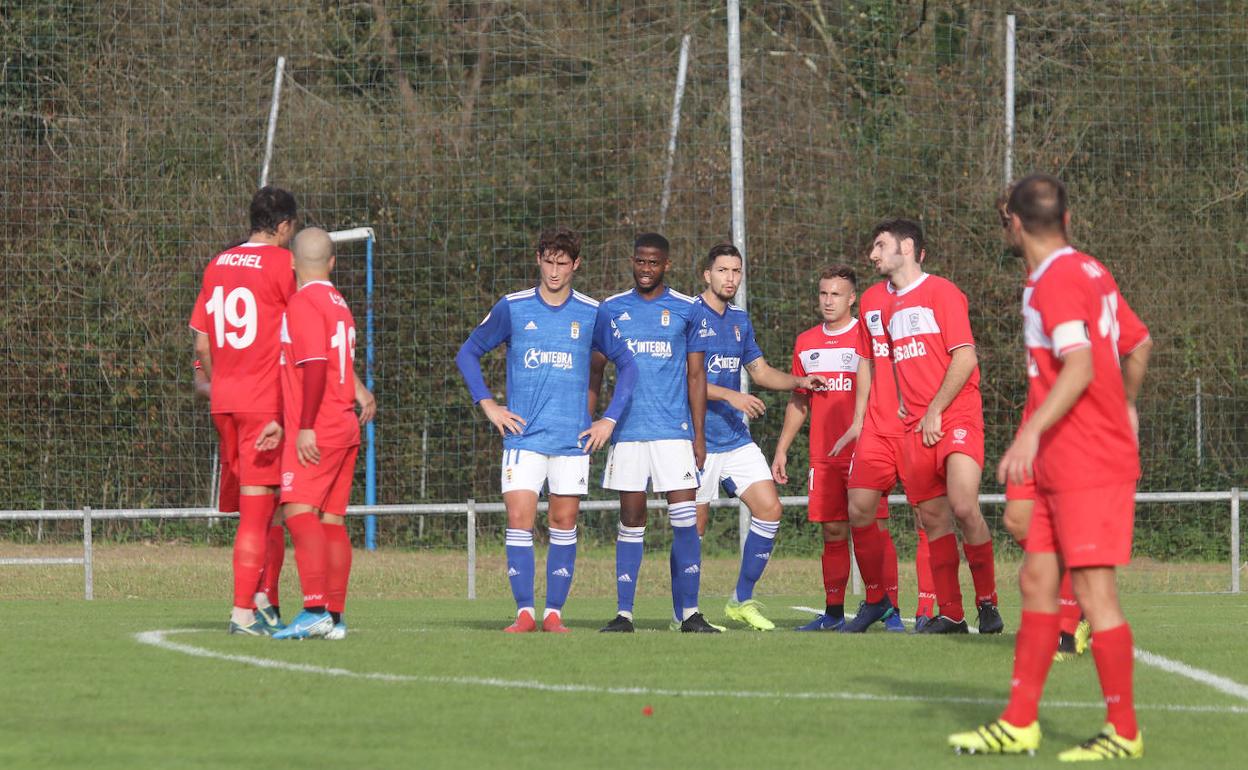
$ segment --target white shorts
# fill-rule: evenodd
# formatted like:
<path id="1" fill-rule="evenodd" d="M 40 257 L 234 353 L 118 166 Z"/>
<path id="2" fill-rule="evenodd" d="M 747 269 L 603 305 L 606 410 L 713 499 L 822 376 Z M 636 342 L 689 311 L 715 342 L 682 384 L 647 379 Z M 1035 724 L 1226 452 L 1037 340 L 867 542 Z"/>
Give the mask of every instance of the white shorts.
<path id="1" fill-rule="evenodd" d="M 725 452 L 708 453 L 704 467 L 696 499 L 699 505 L 718 499 L 721 485 L 729 494 L 739 496 L 756 482 L 772 480 L 770 468 L 760 448 L 754 442 Z"/>
<path id="2" fill-rule="evenodd" d="M 648 482 L 654 492 L 663 492 L 698 488 L 699 478 L 691 441 L 681 439 L 633 442 L 620 442 L 611 446 L 607 458 L 607 465 L 602 484 L 605 489 L 620 491 L 646 491 Z"/>
<path id="3" fill-rule="evenodd" d="M 540 494 L 544 486 L 548 486 L 550 493 L 558 495 L 586 495 L 588 491 L 588 479 L 590 460 L 589 455 L 546 455 L 526 450 L 504 450 L 501 469 L 501 489 L 504 494 L 512 491 L 525 490 Z"/>

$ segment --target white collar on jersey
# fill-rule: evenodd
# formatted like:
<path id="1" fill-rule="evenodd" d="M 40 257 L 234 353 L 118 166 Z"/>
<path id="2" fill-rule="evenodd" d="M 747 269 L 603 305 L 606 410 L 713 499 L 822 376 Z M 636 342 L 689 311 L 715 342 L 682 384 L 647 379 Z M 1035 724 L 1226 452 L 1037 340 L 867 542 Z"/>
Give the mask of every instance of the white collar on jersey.
<path id="1" fill-rule="evenodd" d="M 853 328 L 859 321 L 851 316 L 849 322 L 839 329 L 829 330 L 826 323 L 821 324 L 821 327 L 824 334 L 828 336 L 837 336 L 846 332 Z"/>
<path id="2" fill-rule="evenodd" d="M 903 289 L 897 290 L 892 284 L 890 279 L 885 282 L 888 292 L 897 296 L 903 296 L 916 288 L 924 282 L 930 276 L 926 272 L 922 272 L 919 278 L 911 284 Z"/>
<path id="3" fill-rule="evenodd" d="M 329 288 L 334 288 L 333 284 L 330 281 L 317 279 L 317 280 L 308 281 L 308 282 L 299 287 L 299 292 L 306 288 L 310 286 L 317 285 L 323 285 L 331 287 Z"/>
<path id="4" fill-rule="evenodd" d="M 1047 270 L 1056 259 L 1062 256 L 1075 252 L 1077 250 L 1072 246 L 1068 245 L 1058 249 L 1044 259 L 1030 275 L 1029 279 L 1033 282 L 1039 279 L 1043 273 Z"/>
<path id="5" fill-rule="evenodd" d="M 248 241 L 241 244 L 235 248 L 254 247 L 259 247 L 267 245 L 262 243 Z"/>

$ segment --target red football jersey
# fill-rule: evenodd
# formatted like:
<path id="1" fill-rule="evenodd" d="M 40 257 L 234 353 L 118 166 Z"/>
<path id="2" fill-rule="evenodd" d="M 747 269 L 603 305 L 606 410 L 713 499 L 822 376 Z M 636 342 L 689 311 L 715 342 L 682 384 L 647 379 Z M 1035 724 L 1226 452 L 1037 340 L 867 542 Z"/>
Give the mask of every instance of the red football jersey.
<path id="1" fill-rule="evenodd" d="M 1120 369 L 1121 317 L 1130 317 L 1136 346 L 1148 334 L 1133 313 L 1124 314 L 1119 311 L 1125 304 L 1110 272 L 1096 260 L 1069 247 L 1049 256 L 1031 275 L 1032 287 L 1024 292 L 1023 310 L 1025 342 L 1029 356 L 1028 366 L 1029 384 L 1027 409 L 1030 414 L 1044 402 L 1061 369 L 1062 356 L 1079 348 L 1091 347 L 1094 373 L 1091 383 L 1069 411 L 1041 437 L 1035 469 L 1037 487 L 1046 491 L 1063 491 L 1137 480 L 1140 472 L 1137 442 L 1129 423 L 1124 386 Z"/>
<path id="2" fill-rule="evenodd" d="M 866 421 L 878 435 L 901 435 L 906 431 L 898 413 L 899 403 L 897 393 L 897 384 L 892 368 L 890 357 L 891 348 L 883 322 L 883 311 L 892 300 L 887 288 L 887 280 L 869 287 L 859 299 L 860 317 L 860 329 L 865 339 L 866 357 L 874 359 L 874 368 Z"/>
<path id="3" fill-rule="evenodd" d="M 284 248 L 265 244 L 245 243 L 217 254 L 205 269 L 201 288 L 189 324 L 191 328 L 209 336 L 212 354 L 211 389 L 211 413 L 280 412 L 279 361 L 280 323 L 289 298 L 296 291 L 291 252 Z"/>
<path id="4" fill-rule="evenodd" d="M 900 291 L 885 283 L 892 300 L 884 308 L 882 320 L 907 413 L 904 424 L 912 429 L 923 416 L 943 381 L 955 349 L 975 344 L 971 330 L 966 297 L 953 283 L 941 277 L 924 273 L 917 281 Z M 982 404 L 979 387 L 979 369 L 977 365 L 968 380 L 944 411 L 947 416 L 960 416 L 982 421 Z"/>
<path id="5" fill-rule="evenodd" d="M 309 361 L 322 360 L 327 362 L 325 391 L 314 424 L 318 447 L 350 447 L 360 444 L 360 430 L 354 407 L 354 369 L 356 334 L 353 317 L 344 299 L 329 281 L 311 281 L 300 288 L 288 305 L 282 327 L 281 377 L 287 435 L 292 437 L 298 432 L 303 405 L 303 372 L 300 365 Z"/>
<path id="6" fill-rule="evenodd" d="M 824 375 L 828 380 L 828 388 L 809 391 L 800 388 L 796 391 L 810 395 L 810 463 L 848 462 L 852 457 L 855 442 L 851 442 L 834 457 L 828 456 L 836 442 L 852 424 L 855 406 L 857 374 L 860 359 L 867 356 L 868 350 L 857 320 L 851 319 L 847 325 L 829 332 L 822 323 L 800 334 L 796 340 L 792 363 L 792 373 L 799 377 L 814 374 Z"/>

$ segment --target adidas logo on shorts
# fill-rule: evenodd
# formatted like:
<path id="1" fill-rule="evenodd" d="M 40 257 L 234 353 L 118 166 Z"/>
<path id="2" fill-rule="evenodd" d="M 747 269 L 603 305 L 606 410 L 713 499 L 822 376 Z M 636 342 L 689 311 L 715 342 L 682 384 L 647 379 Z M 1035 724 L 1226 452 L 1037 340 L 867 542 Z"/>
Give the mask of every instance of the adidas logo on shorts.
<path id="1" fill-rule="evenodd" d="M 684 480 L 692 480 L 693 476 L 690 472 L 686 472 L 683 477 Z"/>
<path id="2" fill-rule="evenodd" d="M 551 573 L 550 572 L 551 576 L 558 577 L 569 578 L 572 576 L 566 568 L 561 568 Z"/>

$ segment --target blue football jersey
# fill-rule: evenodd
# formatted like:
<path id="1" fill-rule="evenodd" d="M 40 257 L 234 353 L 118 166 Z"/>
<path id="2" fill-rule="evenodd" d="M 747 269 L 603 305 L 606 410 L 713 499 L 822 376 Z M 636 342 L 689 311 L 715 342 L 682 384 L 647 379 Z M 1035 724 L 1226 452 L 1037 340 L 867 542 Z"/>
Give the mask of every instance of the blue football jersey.
<path id="1" fill-rule="evenodd" d="M 698 333 L 707 345 L 705 361 L 708 385 L 713 384 L 730 390 L 740 390 L 742 368 L 764 355 L 756 342 L 753 327 L 747 312 L 729 303 L 722 315 L 709 308 L 699 295 L 697 303 L 702 312 Z M 751 443 L 752 439 L 743 414 L 725 401 L 708 400 L 705 427 L 708 454 L 729 451 Z"/>
<path id="2" fill-rule="evenodd" d="M 637 383 L 630 403 L 617 423 L 611 442 L 675 439 L 693 439 L 693 430 L 688 399 L 687 353 L 705 351 L 705 342 L 696 334 L 701 310 L 693 298 L 666 287 L 654 300 L 644 300 L 635 289 L 609 297 L 603 304 L 634 357 L 638 370 Z"/>
<path id="3" fill-rule="evenodd" d="M 598 350 L 620 365 L 632 357 L 601 303 L 575 290 L 560 307 L 546 304 L 536 287 L 504 296 L 498 302 L 465 343 L 456 359 L 475 402 L 492 397 L 480 372 L 479 356 L 503 344 L 507 344 L 506 407 L 526 421 L 521 433 L 504 436 L 504 448 L 527 450 L 549 455 L 582 455 L 577 436 L 592 424 L 588 408 L 588 387 L 592 350 Z M 606 416 L 619 420 L 608 408 Z"/>

